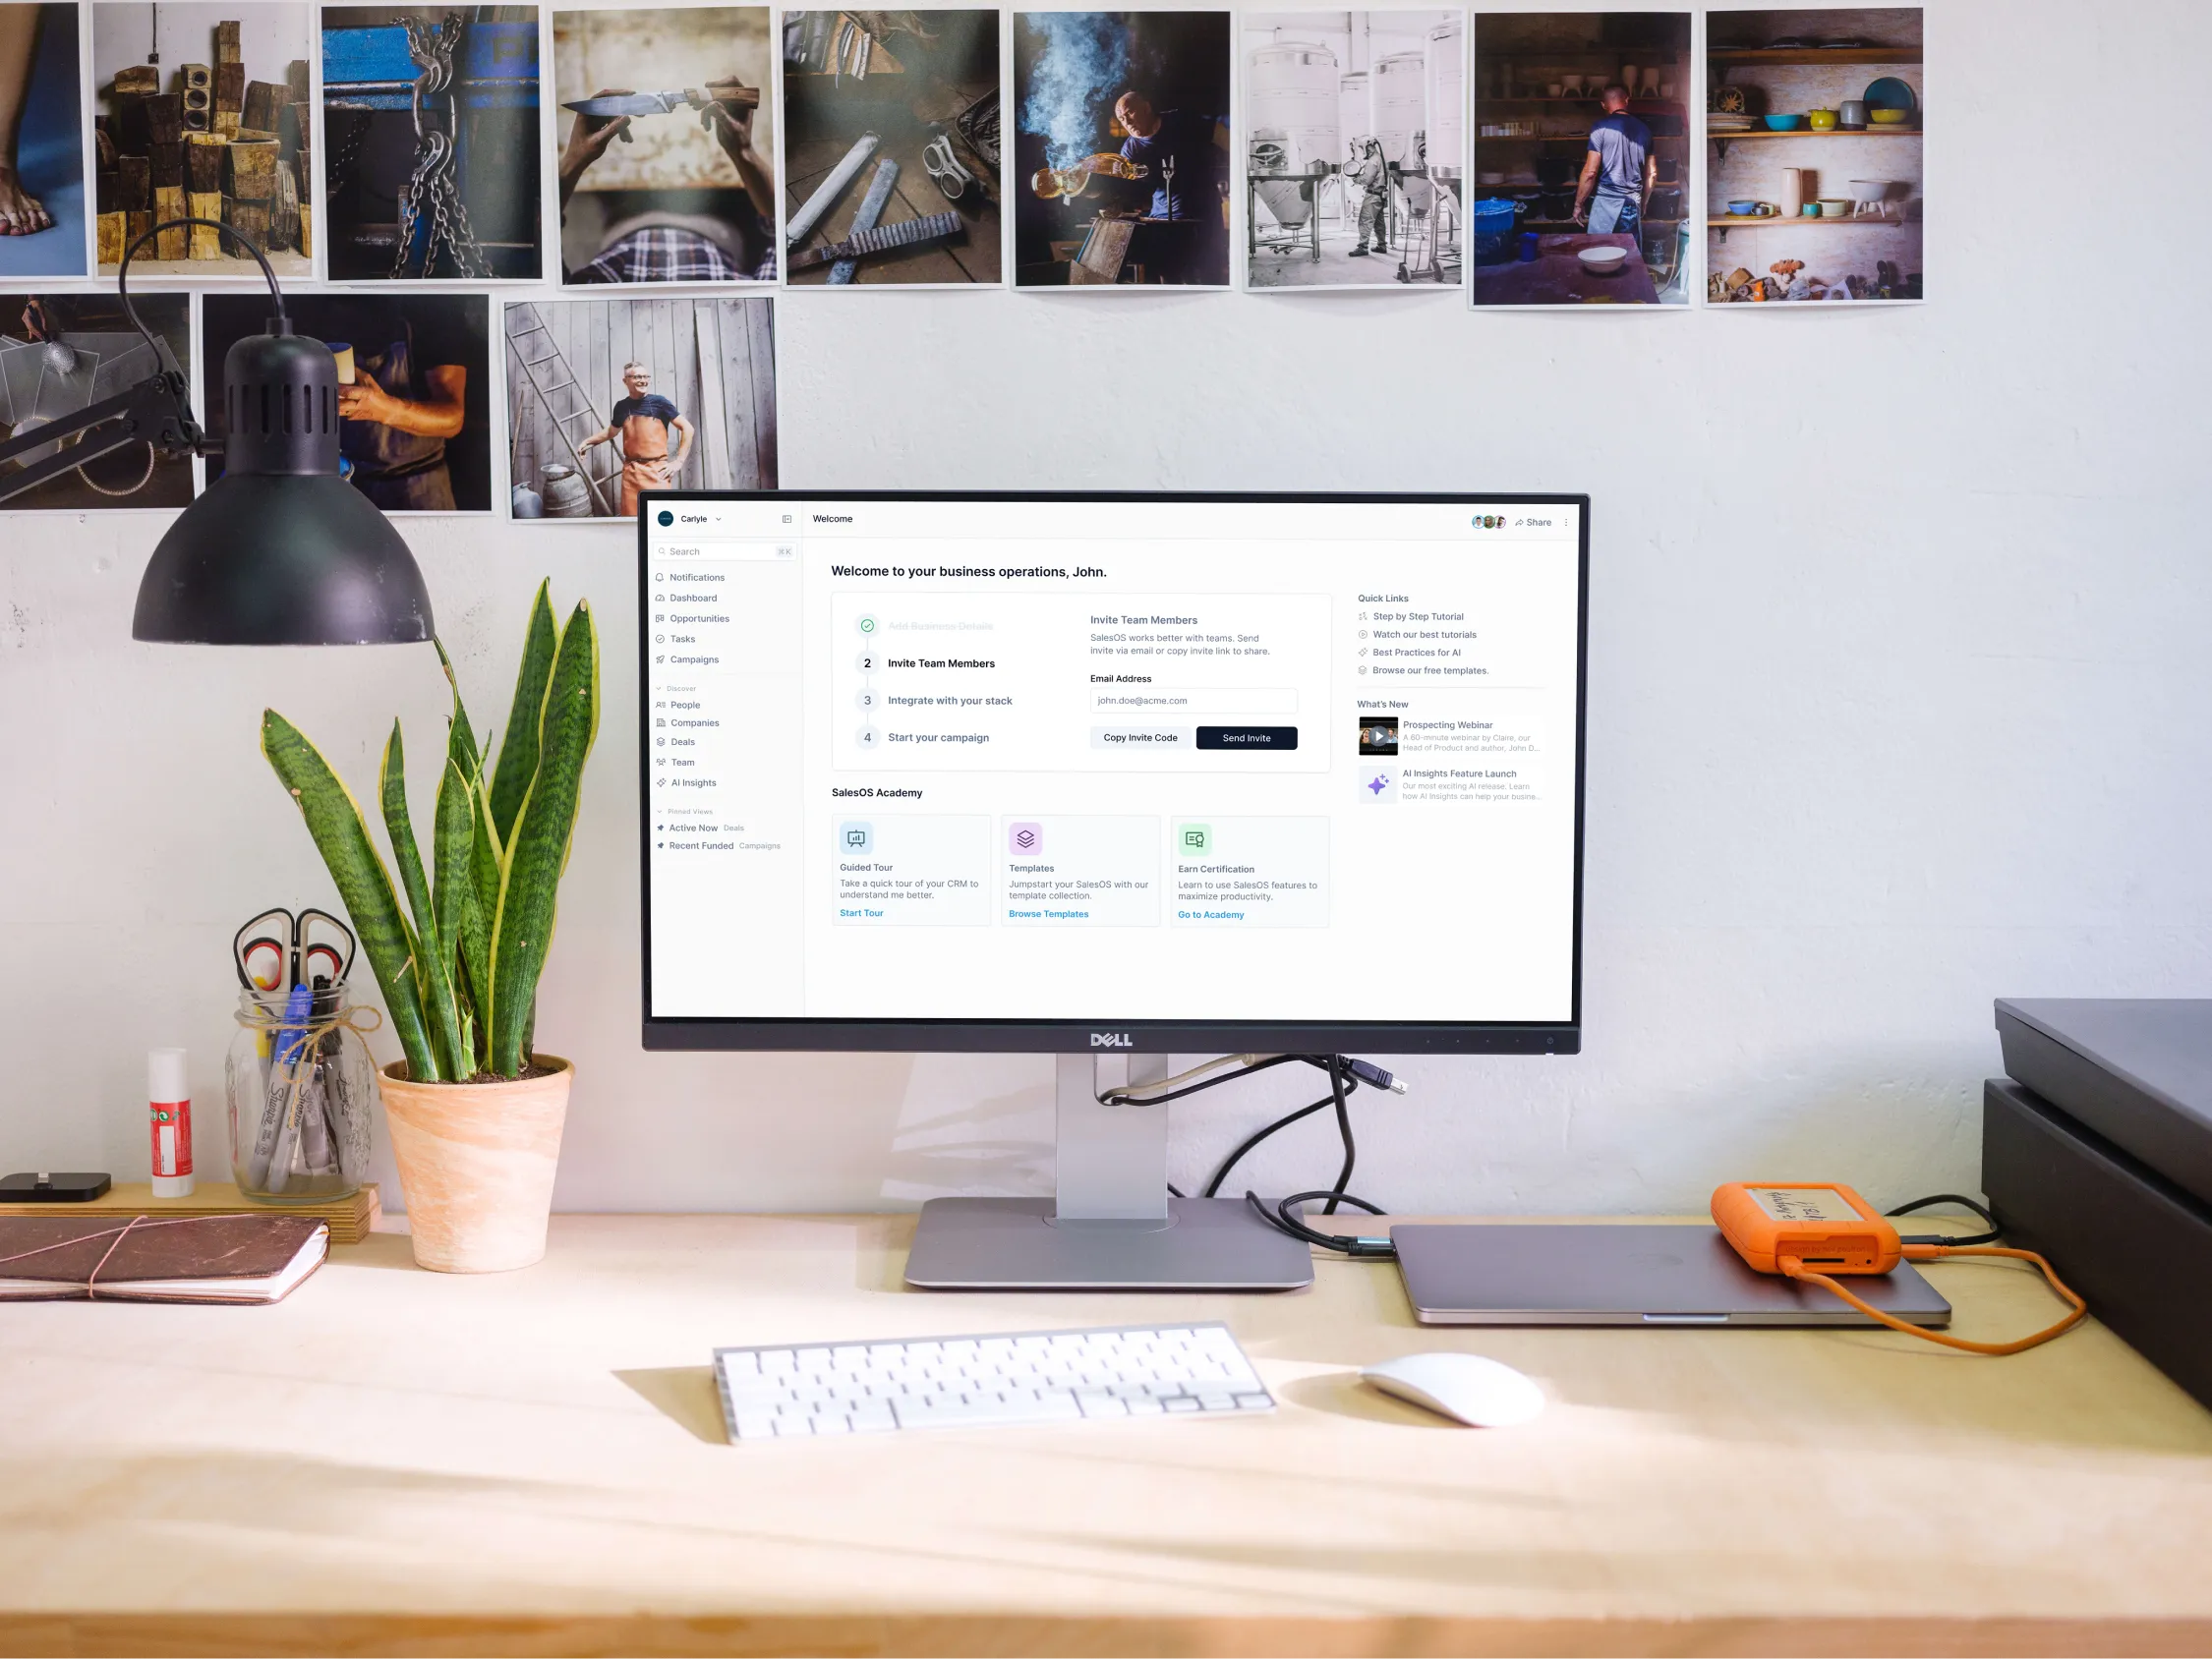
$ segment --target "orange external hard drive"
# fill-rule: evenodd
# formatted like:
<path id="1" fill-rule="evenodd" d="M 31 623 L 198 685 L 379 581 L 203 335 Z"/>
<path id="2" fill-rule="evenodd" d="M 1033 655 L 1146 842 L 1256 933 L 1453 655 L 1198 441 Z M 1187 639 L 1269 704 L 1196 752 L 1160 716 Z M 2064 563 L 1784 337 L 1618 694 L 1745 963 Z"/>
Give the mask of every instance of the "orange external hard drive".
<path id="1" fill-rule="evenodd" d="M 1782 1258 L 1791 1258 L 1817 1274 L 1887 1275 L 1901 1261 L 1902 1251 L 1895 1228 L 1851 1188 L 1837 1183 L 1728 1183 L 1716 1190 L 1710 1210 L 1720 1231 L 1756 1271 L 1780 1274 Z"/>

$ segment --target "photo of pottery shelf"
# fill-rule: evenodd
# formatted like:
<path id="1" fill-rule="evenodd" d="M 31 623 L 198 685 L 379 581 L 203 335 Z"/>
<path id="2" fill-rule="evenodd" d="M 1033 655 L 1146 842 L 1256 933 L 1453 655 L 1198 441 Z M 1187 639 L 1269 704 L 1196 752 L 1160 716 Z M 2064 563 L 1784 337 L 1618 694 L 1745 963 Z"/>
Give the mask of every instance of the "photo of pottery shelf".
<path id="1" fill-rule="evenodd" d="M 132 274 L 226 278 L 262 283 L 261 271 L 240 236 L 263 252 L 280 279 L 313 275 L 313 121 L 310 101 L 310 17 L 306 4 L 240 4 L 230 0 L 156 5 L 147 0 L 106 0 L 92 9 L 97 259 L 101 275 L 113 273 L 133 244 Z M 156 224 L 188 217 L 211 222 L 153 232 Z"/>
<path id="2" fill-rule="evenodd" d="M 1924 297 L 1923 14 L 1918 7 L 1712 12 L 1708 25 L 1707 182 L 1708 300 L 1712 304 L 1915 301 Z"/>

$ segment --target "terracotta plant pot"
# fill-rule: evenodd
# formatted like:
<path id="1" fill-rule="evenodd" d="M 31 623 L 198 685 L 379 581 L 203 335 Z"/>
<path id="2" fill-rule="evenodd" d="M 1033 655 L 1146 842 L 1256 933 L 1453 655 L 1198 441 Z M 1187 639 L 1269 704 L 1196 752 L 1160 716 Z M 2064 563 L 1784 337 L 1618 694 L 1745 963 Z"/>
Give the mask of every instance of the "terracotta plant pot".
<path id="1" fill-rule="evenodd" d="M 533 1265 L 544 1256 L 552 1195 L 573 1068 L 566 1059 L 538 1054 L 533 1063 L 553 1068 L 547 1075 L 515 1081 L 480 1084 L 419 1084 L 407 1080 L 404 1060 L 382 1068 L 380 1090 L 412 1232 L 413 1253 L 419 1266 L 443 1273 L 505 1272 Z"/>

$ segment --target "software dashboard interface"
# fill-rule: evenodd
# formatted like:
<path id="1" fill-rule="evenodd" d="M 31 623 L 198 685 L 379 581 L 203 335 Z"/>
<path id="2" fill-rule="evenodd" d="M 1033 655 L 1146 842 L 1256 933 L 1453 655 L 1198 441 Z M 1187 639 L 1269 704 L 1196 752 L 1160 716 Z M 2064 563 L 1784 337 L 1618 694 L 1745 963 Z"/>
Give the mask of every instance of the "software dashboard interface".
<path id="1" fill-rule="evenodd" d="M 647 512 L 643 624 L 651 1016 L 736 1020 L 1565 1022 L 1573 1018 L 1581 558 L 1578 506 L 1529 503 L 755 499 L 676 500 Z"/>

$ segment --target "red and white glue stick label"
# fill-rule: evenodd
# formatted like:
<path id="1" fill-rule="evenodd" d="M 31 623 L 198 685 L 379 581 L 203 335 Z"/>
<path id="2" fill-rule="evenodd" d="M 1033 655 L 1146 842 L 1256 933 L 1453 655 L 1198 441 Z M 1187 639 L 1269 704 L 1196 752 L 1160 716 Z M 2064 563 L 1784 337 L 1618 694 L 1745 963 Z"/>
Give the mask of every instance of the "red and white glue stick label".
<path id="1" fill-rule="evenodd" d="M 191 1195 L 194 1185 L 190 1098 L 186 1078 L 186 1051 L 182 1049 L 155 1049 L 148 1053 L 148 1099 L 152 1190 L 155 1197 L 179 1197 Z"/>

